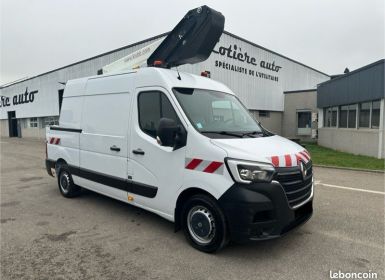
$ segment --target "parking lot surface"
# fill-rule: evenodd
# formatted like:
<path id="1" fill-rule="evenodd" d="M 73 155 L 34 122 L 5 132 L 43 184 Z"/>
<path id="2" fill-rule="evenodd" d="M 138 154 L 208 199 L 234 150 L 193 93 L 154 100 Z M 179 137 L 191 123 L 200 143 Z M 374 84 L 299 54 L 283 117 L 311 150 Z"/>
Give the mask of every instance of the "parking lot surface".
<path id="1" fill-rule="evenodd" d="M 44 165 L 45 149 L 43 141 L 1 138 L 1 279 L 192 279 L 329 279 L 330 272 L 377 272 L 379 279 L 384 279 L 384 174 L 319 168 L 315 168 L 316 184 L 315 190 L 314 215 L 308 223 L 279 239 L 243 245 L 232 244 L 216 254 L 204 254 L 189 246 L 181 232 L 174 233 L 173 224 L 151 213 L 88 191 L 78 198 L 68 199 L 61 196 L 55 179 L 47 175 Z"/>

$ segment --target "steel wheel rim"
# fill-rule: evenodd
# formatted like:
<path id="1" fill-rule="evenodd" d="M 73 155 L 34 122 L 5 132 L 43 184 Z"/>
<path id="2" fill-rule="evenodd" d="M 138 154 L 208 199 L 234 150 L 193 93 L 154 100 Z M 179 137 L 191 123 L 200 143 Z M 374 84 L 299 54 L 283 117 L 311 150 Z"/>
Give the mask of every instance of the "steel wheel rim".
<path id="1" fill-rule="evenodd" d="M 64 193 L 68 193 L 68 191 L 70 184 L 70 178 L 68 173 L 66 172 L 62 172 L 60 177 L 59 184 L 61 189 Z"/>
<path id="2" fill-rule="evenodd" d="M 199 244 L 204 245 L 209 244 L 213 239 L 216 233 L 215 220 L 212 213 L 204 206 L 195 206 L 189 210 L 187 217 L 187 225 L 190 235 L 195 242 Z"/>

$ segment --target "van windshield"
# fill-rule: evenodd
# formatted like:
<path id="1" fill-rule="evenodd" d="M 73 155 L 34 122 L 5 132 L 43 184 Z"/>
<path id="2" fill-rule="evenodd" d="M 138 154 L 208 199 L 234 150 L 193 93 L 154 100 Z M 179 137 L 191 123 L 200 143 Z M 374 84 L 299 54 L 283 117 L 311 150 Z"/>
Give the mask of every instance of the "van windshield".
<path id="1" fill-rule="evenodd" d="M 256 137 L 264 135 L 264 131 L 252 117 L 248 111 L 235 96 L 227 93 L 202 89 L 180 88 L 174 88 L 173 90 L 177 99 L 190 121 L 198 131 L 204 134 L 212 134 L 225 135 L 229 137 Z"/>

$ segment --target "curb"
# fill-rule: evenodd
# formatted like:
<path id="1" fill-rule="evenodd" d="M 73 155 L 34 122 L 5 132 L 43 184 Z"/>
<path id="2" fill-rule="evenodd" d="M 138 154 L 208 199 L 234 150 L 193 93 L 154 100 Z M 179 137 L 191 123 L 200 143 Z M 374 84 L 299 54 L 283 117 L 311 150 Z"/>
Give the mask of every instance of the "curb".
<path id="1" fill-rule="evenodd" d="M 347 167 L 331 166 L 323 165 L 313 164 L 314 167 L 326 168 L 333 169 L 347 170 L 354 171 L 358 171 L 367 172 L 383 174 L 385 173 L 385 170 L 379 170 L 363 169 Z"/>

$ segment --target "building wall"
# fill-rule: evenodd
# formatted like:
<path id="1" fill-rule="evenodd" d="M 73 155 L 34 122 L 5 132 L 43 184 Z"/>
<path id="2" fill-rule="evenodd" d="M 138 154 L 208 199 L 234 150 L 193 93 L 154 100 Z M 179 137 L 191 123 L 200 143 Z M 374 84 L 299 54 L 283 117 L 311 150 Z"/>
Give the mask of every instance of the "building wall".
<path id="1" fill-rule="evenodd" d="M 24 119 L 20 119 L 18 120 L 18 124 L 20 127 L 21 133 L 21 137 L 26 138 L 46 139 L 45 138 L 46 130 L 44 120 L 44 118 L 38 118 L 38 127 L 30 127 L 29 123 L 29 119 L 25 118 Z M 9 135 L 8 120 L 6 119 L 4 120 L 0 120 L 0 136 L 3 137 L 9 137 Z"/>
<path id="2" fill-rule="evenodd" d="M 328 147 L 333 149 L 360 155 L 365 155 L 380 158 L 385 158 L 385 149 L 384 145 L 385 141 L 385 134 L 384 130 L 385 126 L 385 113 L 384 115 L 385 103 L 383 98 L 381 101 L 379 129 L 359 128 L 347 128 L 325 127 L 319 127 L 318 132 L 318 144 L 322 146 Z"/>
<path id="3" fill-rule="evenodd" d="M 22 127 L 21 130 L 21 137 L 26 138 L 32 138 L 45 139 L 46 133 L 46 128 L 38 127 L 37 128 L 33 127 L 34 128 L 28 127 Z"/>
<path id="4" fill-rule="evenodd" d="M 203 62 L 191 65 L 183 65 L 179 67 L 180 70 L 199 75 L 203 71 L 210 71 L 212 79 L 224 83 L 235 93 L 248 109 L 253 110 L 284 111 L 284 91 L 301 90 L 315 88 L 317 84 L 329 80 L 329 76 L 314 69 L 307 67 L 288 58 L 268 50 L 253 43 L 242 39 L 232 34 L 224 32 L 209 58 Z M 256 60 L 254 64 L 233 57 L 246 56 L 246 55 Z M 276 71 L 269 69 L 274 64 Z"/>
<path id="5" fill-rule="evenodd" d="M 385 122 L 384 105 L 384 99 L 382 99 L 381 103 L 380 124 L 378 129 L 360 128 L 349 128 L 327 127 L 318 127 L 318 144 L 322 146 L 350 153 L 375 157 L 380 158 L 385 158 L 385 137 L 384 126 Z"/>
<path id="6" fill-rule="evenodd" d="M 380 150 L 380 154 L 381 154 L 380 158 L 385 158 L 385 133 L 383 128 L 381 135 L 382 133 L 382 141 L 383 142 L 379 143 Z"/>
<path id="7" fill-rule="evenodd" d="M 380 158 L 385 158 L 385 99 L 383 99 L 382 102 L 382 112 L 381 110 L 382 116 L 381 118 L 382 122 L 382 126 L 380 123 L 380 129 L 379 134 L 380 132 L 379 139 L 380 143 L 379 144 L 379 152 Z"/>
<path id="8" fill-rule="evenodd" d="M 9 133 L 8 120 L 6 119 L 2 120 L 0 120 L 0 136 L 3 137 L 8 137 L 9 135 Z"/>
<path id="9" fill-rule="evenodd" d="M 379 137 L 379 132 L 377 129 L 376 131 L 369 129 L 358 129 L 336 128 L 319 128 L 318 135 L 318 144 L 322 146 L 349 153 L 360 155 L 365 155 L 374 157 L 378 157 Z M 381 156 L 384 157 L 384 154 Z"/>
<path id="10" fill-rule="evenodd" d="M 285 109 L 283 113 L 282 130 L 282 135 L 287 138 L 292 139 L 299 139 L 302 141 L 314 141 L 310 135 L 298 135 L 298 131 L 297 126 L 298 126 L 297 117 L 297 112 L 300 111 L 308 110 L 314 113 L 318 113 L 317 104 L 317 90 L 313 90 L 309 91 L 288 92 L 284 94 Z M 313 128 L 317 128 L 316 126 Z"/>
<path id="11" fill-rule="evenodd" d="M 250 111 L 255 119 L 261 122 L 261 123 L 265 128 L 274 133 L 280 135 L 282 135 L 282 112 L 268 111 L 269 116 L 265 117 L 260 116 L 258 110 L 250 110 Z"/>

